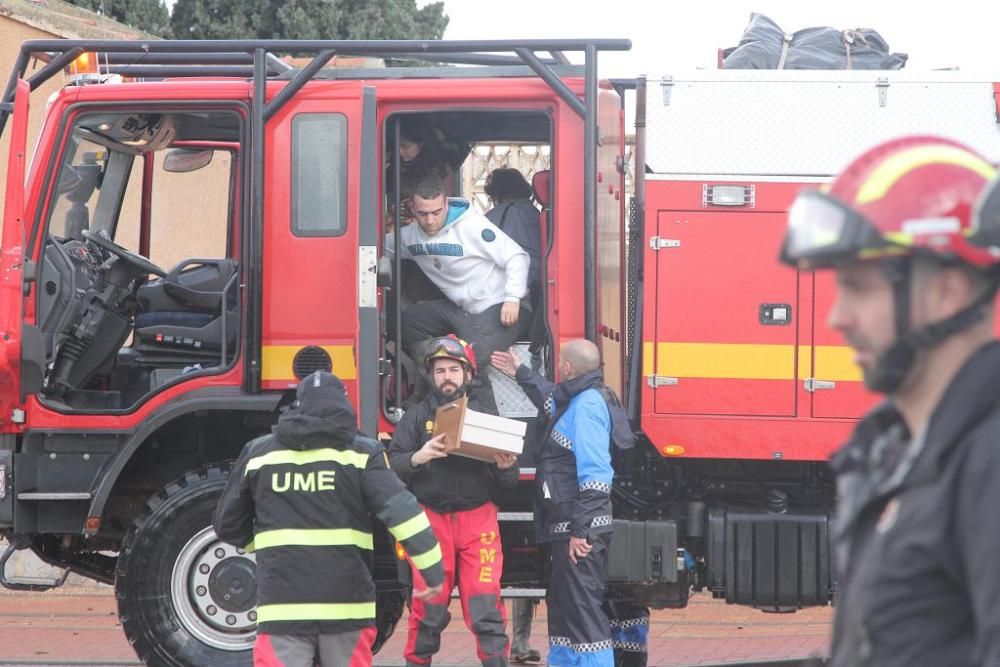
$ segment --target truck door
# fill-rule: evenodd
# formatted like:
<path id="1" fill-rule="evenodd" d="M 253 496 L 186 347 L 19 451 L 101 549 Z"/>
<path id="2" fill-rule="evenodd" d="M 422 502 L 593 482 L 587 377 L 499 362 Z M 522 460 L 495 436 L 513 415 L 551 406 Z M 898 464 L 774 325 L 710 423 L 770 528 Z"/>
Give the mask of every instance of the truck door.
<path id="1" fill-rule="evenodd" d="M 647 267 L 655 267 L 655 341 L 653 369 L 647 368 L 647 383 L 659 387 L 655 394 L 655 412 L 661 414 L 796 416 L 798 272 L 778 264 L 776 256 L 786 224 L 782 205 L 768 206 L 767 184 L 727 186 L 723 184 L 653 181 L 648 185 L 650 202 L 662 202 L 655 214 L 655 236 L 647 239 Z M 661 204 L 681 204 L 669 210 Z"/>
<path id="2" fill-rule="evenodd" d="M 21 403 L 22 380 L 21 375 L 21 361 L 23 309 L 22 283 L 23 277 L 24 229 L 23 219 L 27 132 L 30 88 L 25 80 L 18 80 L 14 97 L 10 131 L 10 143 L 4 204 L 2 237 L 0 237 L 0 324 L 0 407 L 0 425 L 11 422 L 13 410 Z"/>
<path id="3" fill-rule="evenodd" d="M 299 95 L 270 121 L 268 131 L 263 266 L 262 387 L 274 389 L 289 388 L 314 370 L 330 370 L 342 379 L 356 405 L 359 400 L 359 351 L 361 333 L 374 340 L 375 333 L 360 331 L 359 269 L 364 262 L 364 274 L 374 276 L 374 231 L 360 233 L 360 220 L 368 220 L 376 199 L 361 202 L 362 164 L 375 159 L 372 146 L 363 147 L 365 109 L 375 103 L 372 89 L 355 82 L 311 82 L 306 88 L 313 93 Z M 374 281 L 364 294 L 364 301 L 374 300 Z M 375 404 L 370 398 L 361 404 Z"/>

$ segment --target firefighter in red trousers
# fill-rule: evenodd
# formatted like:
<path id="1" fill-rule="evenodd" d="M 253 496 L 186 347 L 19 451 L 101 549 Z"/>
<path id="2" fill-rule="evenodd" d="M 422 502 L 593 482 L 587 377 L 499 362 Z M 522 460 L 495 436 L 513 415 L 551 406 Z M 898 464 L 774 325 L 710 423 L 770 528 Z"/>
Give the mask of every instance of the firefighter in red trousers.
<path id="1" fill-rule="evenodd" d="M 519 478 L 516 457 L 499 453 L 493 463 L 446 455 L 442 436 L 432 437 L 436 408 L 465 395 L 476 370 L 475 356 L 469 345 L 453 336 L 433 340 L 423 362 L 435 388 L 422 401 L 409 409 L 396 428 L 389 450 L 390 464 L 423 506 L 441 546 L 445 577 L 443 590 L 439 596 L 425 600 L 413 599 L 405 657 L 407 666 L 428 665 L 440 646 L 440 635 L 450 620 L 448 608 L 452 589 L 457 577 L 464 618 L 476 638 L 478 656 L 485 667 L 504 667 L 508 664 L 509 642 L 505 630 L 505 616 L 500 594 L 500 580 L 503 562 L 496 507 L 490 500 L 495 486 L 513 487 Z M 475 395 L 470 395 L 468 409 L 481 410 Z M 420 574 L 414 571 L 414 577 L 420 584 Z"/>

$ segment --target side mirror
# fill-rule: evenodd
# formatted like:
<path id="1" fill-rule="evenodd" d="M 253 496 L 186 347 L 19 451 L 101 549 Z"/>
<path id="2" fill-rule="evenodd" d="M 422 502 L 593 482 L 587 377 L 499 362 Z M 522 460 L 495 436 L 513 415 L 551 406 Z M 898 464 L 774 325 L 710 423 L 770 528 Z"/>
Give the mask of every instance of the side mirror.
<path id="1" fill-rule="evenodd" d="M 171 150 L 167 153 L 164 159 L 163 166 L 164 171 L 172 173 L 186 173 L 199 170 L 210 164 L 214 155 L 214 150 L 196 150 L 181 148 Z"/>
<path id="2" fill-rule="evenodd" d="M 379 257 L 377 264 L 377 285 L 380 287 L 391 287 L 393 280 L 393 267 L 392 260 L 386 256 Z"/>

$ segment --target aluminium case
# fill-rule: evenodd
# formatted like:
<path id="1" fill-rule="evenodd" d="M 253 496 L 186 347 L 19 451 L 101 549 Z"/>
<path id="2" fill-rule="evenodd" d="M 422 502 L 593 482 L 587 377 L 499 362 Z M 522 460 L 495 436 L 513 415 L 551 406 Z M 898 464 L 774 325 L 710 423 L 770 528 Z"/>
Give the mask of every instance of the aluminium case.
<path id="1" fill-rule="evenodd" d="M 965 143 L 994 161 L 1000 160 L 1000 132 L 995 81 L 1000 81 L 1000 71 L 993 77 L 977 77 L 958 71 L 820 71 L 704 70 L 676 76 L 649 76 L 647 86 L 647 163 L 652 170 L 649 179 L 695 175 L 783 177 L 830 177 L 865 148 L 894 137 L 910 134 L 936 134 Z"/>

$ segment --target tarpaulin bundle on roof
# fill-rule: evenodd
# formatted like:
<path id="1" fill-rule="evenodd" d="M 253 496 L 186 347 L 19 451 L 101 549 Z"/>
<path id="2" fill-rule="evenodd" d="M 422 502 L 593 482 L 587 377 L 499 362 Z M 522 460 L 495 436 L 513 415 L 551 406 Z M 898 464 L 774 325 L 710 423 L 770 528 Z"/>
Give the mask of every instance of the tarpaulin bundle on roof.
<path id="1" fill-rule="evenodd" d="M 890 53 L 888 44 L 878 32 L 864 28 L 843 30 L 827 27 L 812 27 L 787 34 L 773 21 L 762 14 L 753 13 L 738 46 L 723 51 L 723 69 L 766 69 L 897 70 L 904 66 L 908 56 L 902 53 Z"/>

